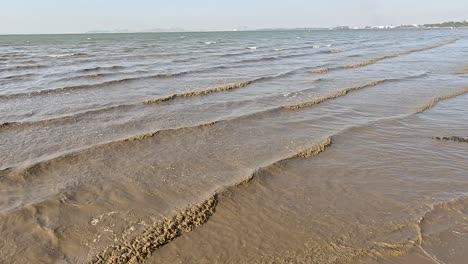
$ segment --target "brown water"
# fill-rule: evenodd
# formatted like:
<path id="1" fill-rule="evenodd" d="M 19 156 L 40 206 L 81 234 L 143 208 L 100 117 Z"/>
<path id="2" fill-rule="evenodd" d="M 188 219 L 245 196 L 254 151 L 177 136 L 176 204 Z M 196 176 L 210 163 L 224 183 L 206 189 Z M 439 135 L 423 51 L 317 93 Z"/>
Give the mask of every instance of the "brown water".
<path id="1" fill-rule="evenodd" d="M 464 71 L 468 55 L 467 32 L 462 30 L 397 30 L 393 31 L 314 31 L 160 34 L 40 36 L 1 36 L 0 99 L 0 203 L 1 261 L 7 263 L 324 263 L 465 263 L 468 238 L 468 144 L 468 80 Z"/>

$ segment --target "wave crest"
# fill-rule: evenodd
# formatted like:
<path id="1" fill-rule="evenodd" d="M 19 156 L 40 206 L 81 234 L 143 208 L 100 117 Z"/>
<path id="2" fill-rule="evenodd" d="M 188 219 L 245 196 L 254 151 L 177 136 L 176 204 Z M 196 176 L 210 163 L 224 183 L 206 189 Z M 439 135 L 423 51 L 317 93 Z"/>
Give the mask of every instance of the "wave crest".
<path id="1" fill-rule="evenodd" d="M 153 99 L 149 99 L 144 101 L 145 104 L 152 104 L 164 102 L 173 100 L 179 97 L 185 97 L 200 96 L 207 95 L 212 93 L 228 91 L 231 90 L 245 87 L 253 83 L 264 79 L 262 78 L 257 78 L 257 79 L 241 82 L 233 83 L 218 87 L 210 88 L 208 89 L 189 92 L 183 93 L 178 93 L 170 95 L 165 97 Z"/>
<path id="2" fill-rule="evenodd" d="M 459 39 L 455 39 L 449 41 L 436 44 L 431 46 L 413 49 L 394 54 L 381 56 L 369 59 L 365 61 L 360 62 L 351 64 L 338 66 L 331 68 L 324 68 L 313 70 L 310 72 L 315 73 L 323 74 L 327 73 L 332 70 L 345 69 L 350 69 L 364 67 L 375 63 L 386 59 L 400 57 L 398 56 L 408 55 L 412 53 L 424 51 L 437 48 L 451 44 L 455 43 Z"/>
<path id="3" fill-rule="evenodd" d="M 462 89 L 446 95 L 439 96 L 434 98 L 429 102 L 425 104 L 418 107 L 417 109 L 417 113 L 421 113 L 432 108 L 441 101 L 442 101 L 454 98 L 468 93 L 468 87 L 466 87 Z"/>
<path id="4" fill-rule="evenodd" d="M 389 79 L 382 79 L 384 80 L 380 80 L 361 85 L 356 86 L 343 89 L 338 91 L 315 99 L 311 101 L 309 101 L 294 105 L 284 107 L 285 109 L 296 110 L 308 107 L 319 104 L 325 101 L 333 99 L 347 95 L 349 92 L 358 90 L 363 89 L 369 87 L 376 86 L 387 81 L 389 81 Z"/>

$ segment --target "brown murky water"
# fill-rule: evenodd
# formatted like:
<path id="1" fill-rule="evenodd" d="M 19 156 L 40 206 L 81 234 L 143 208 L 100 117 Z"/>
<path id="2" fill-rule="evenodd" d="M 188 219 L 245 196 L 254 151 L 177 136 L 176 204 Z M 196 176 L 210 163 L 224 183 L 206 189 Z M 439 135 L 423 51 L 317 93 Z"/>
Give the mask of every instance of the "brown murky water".
<path id="1" fill-rule="evenodd" d="M 0 202 L 1 262 L 11 263 L 465 263 L 468 233 L 468 80 L 464 70 L 468 56 L 467 30 L 394 30 L 388 31 L 315 31 L 49 36 L 2 36 L 0 51 Z"/>

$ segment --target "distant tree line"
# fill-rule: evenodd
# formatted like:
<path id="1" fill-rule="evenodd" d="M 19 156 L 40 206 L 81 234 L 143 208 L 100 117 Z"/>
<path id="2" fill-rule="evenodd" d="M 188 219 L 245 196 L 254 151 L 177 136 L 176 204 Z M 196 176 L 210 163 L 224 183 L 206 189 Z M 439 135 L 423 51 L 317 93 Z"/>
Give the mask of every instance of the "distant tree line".
<path id="1" fill-rule="evenodd" d="M 426 24 L 423 26 L 428 27 L 468 27 L 468 23 L 465 19 L 464 21 L 458 22 L 453 21 L 441 23 L 433 24 Z"/>

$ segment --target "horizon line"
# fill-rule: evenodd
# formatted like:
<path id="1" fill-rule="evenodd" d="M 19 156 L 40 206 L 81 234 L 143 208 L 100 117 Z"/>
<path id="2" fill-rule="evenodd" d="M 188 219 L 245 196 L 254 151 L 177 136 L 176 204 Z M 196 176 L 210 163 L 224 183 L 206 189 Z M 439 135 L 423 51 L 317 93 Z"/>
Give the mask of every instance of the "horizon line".
<path id="1" fill-rule="evenodd" d="M 377 28 L 383 26 L 367 25 L 368 26 L 354 27 L 345 25 L 329 27 L 287 27 L 283 28 L 279 27 L 271 28 L 243 29 L 233 29 L 229 30 L 225 29 L 221 30 L 190 30 L 179 28 L 173 30 L 169 29 L 141 30 L 143 31 L 133 30 L 125 30 L 120 31 L 116 30 L 95 30 L 83 32 L 38 33 L 0 33 L 0 36 L 14 36 L 37 35 L 72 35 L 95 34 L 139 34 L 162 33 L 199 33 L 222 32 L 237 32 L 268 31 L 277 31 L 310 30 L 366 30 L 405 29 L 411 29 L 434 28 L 446 29 L 451 27 L 435 27 L 429 25 L 434 25 L 448 23 L 455 23 L 459 22 L 466 23 L 466 19 L 461 21 L 449 21 L 437 23 L 414 24 L 384 25 L 385 26 L 394 26 L 397 28 Z M 460 29 L 466 29 L 468 26 L 463 26 L 456 28 Z"/>

